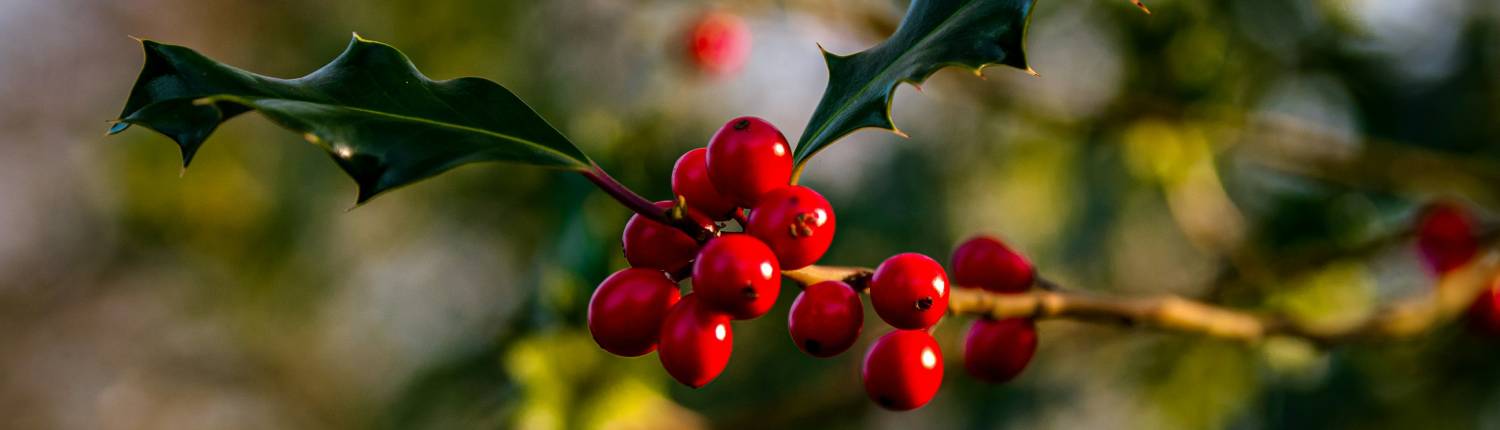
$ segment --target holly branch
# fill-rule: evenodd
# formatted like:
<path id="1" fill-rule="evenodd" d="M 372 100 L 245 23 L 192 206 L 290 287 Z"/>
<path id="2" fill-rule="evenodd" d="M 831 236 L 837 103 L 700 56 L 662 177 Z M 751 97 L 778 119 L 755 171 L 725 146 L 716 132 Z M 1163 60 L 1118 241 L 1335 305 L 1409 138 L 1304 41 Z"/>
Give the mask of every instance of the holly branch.
<path id="1" fill-rule="evenodd" d="M 1229 308 L 1173 295 L 1131 298 L 1072 290 L 1053 291 L 1037 288 L 1025 293 L 1001 294 L 956 284 L 950 295 L 948 311 L 955 315 L 979 316 L 997 319 L 1012 318 L 1058 319 L 1117 324 L 1133 327 L 1146 327 L 1254 343 L 1277 335 L 1302 338 L 1324 346 L 1347 342 L 1393 340 L 1418 336 L 1456 318 L 1486 289 L 1500 282 L 1500 249 L 1492 248 L 1462 267 L 1442 276 L 1432 291 L 1390 303 L 1356 323 L 1336 325 L 1317 324 L 1284 315 Z M 844 281 L 860 291 L 866 291 L 872 270 L 864 267 L 811 266 L 801 269 L 783 272 L 783 276 L 803 286 L 829 280 Z"/>
<path id="2" fill-rule="evenodd" d="M 1492 285 L 1500 289 L 1500 242 L 1493 226 L 1479 230 L 1459 205 L 1425 216 L 1421 227 L 1331 255 L 1296 259 L 1299 270 L 1362 257 L 1415 235 L 1429 265 L 1442 274 L 1436 288 L 1385 305 L 1352 322 L 1326 323 L 1261 309 L 1234 308 L 1176 295 L 1132 297 L 1064 288 L 1037 276 L 1031 264 L 996 240 L 959 245 L 951 279 L 934 259 L 914 253 L 898 254 L 882 263 L 878 281 L 870 268 L 814 265 L 829 248 L 837 226 L 834 207 L 816 190 L 796 183 L 809 160 L 846 136 L 864 129 L 882 129 L 903 136 L 890 112 L 896 89 L 903 84 L 919 85 L 943 69 L 955 67 L 981 76 L 986 66 L 1003 65 L 1034 74 L 1023 44 L 1036 0 L 914 0 L 890 37 L 862 51 L 844 54 L 823 52 L 830 79 L 795 147 L 773 124 L 750 116 L 728 121 L 704 148 L 685 152 L 672 169 L 673 204 L 650 201 L 610 176 L 598 163 L 508 88 L 482 78 L 429 79 L 395 47 L 356 36 L 334 61 L 300 78 L 284 79 L 255 74 L 218 62 L 185 47 L 142 41 L 146 62 L 110 134 L 138 126 L 162 133 L 180 146 L 184 168 L 220 123 L 255 111 L 321 149 L 358 184 L 358 202 L 472 162 L 492 162 L 578 173 L 636 214 L 622 232 L 623 256 L 631 264 L 602 281 L 589 300 L 587 329 L 601 349 L 623 356 L 657 355 L 666 371 L 685 386 L 699 388 L 719 377 L 733 351 L 732 320 L 758 319 L 775 306 L 782 276 L 805 287 L 789 311 L 788 329 L 799 350 L 819 358 L 847 352 L 859 337 L 864 318 L 859 292 L 875 291 L 870 304 L 891 329 L 867 349 L 860 376 L 872 401 L 892 411 L 919 408 L 933 398 L 943 379 L 941 348 L 928 330 L 947 313 L 980 318 L 968 331 L 963 352 L 966 370 L 981 381 L 1000 383 L 1017 376 L 1035 352 L 1037 335 L 1032 320 L 1061 319 L 1149 328 L 1252 343 L 1274 338 L 1299 338 L 1321 346 L 1416 337 L 1456 318 Z M 1426 167 L 1419 172 L 1446 167 L 1423 157 L 1364 155 L 1385 165 Z M 1500 308 L 1490 301 L 1483 322 L 1500 332 Z M 1340 166 L 1314 163 L 1306 175 L 1320 176 Z M 685 296 L 677 282 L 691 278 L 694 285 Z M 722 227 L 739 226 L 737 234 L 721 234 Z M 1349 170 L 1359 179 L 1368 165 Z"/>

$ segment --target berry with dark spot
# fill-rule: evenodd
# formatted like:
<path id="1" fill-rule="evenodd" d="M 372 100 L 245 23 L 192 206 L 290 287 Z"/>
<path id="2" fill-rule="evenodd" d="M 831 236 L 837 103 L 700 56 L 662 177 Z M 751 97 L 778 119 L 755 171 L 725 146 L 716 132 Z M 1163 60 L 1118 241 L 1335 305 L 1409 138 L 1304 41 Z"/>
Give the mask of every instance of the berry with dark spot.
<path id="1" fill-rule="evenodd" d="M 693 292 L 700 296 L 705 305 L 726 313 L 736 319 L 751 319 L 763 315 L 773 307 L 779 295 L 781 275 L 778 263 L 770 248 L 756 238 L 742 234 L 731 234 L 710 240 L 699 253 L 693 267 Z"/>
<path id="2" fill-rule="evenodd" d="M 716 189 L 740 207 L 753 208 L 761 196 L 788 185 L 793 165 L 790 147 L 783 134 L 767 121 L 754 117 L 741 117 L 730 120 L 713 136 L 707 148 L 707 164 L 709 176 Z"/>
<path id="3" fill-rule="evenodd" d="M 925 255 L 914 253 L 904 253 L 890 257 L 878 266 L 870 281 L 870 295 L 875 312 L 891 326 L 900 329 L 925 329 L 936 323 L 947 310 L 949 288 L 948 279 L 941 265 Z"/>

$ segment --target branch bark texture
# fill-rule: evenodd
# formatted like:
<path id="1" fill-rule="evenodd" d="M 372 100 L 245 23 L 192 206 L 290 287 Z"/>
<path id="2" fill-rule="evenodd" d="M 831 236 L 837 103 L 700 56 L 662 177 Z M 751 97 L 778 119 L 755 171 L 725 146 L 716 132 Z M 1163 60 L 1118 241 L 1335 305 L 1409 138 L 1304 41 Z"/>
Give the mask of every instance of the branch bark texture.
<path id="1" fill-rule="evenodd" d="M 1478 295 L 1500 282 L 1500 252 L 1490 250 L 1440 279 L 1439 284 L 1428 292 L 1389 303 L 1357 322 L 1337 325 L 1310 323 L 1283 315 L 1223 307 L 1173 295 L 1129 298 L 1073 290 L 1051 291 L 1039 289 L 1017 294 L 1001 294 L 957 285 L 950 294 L 949 313 L 994 318 L 1062 319 L 1156 328 L 1162 330 L 1203 335 L 1253 343 L 1275 336 L 1299 337 L 1323 345 L 1363 341 L 1393 340 L 1417 336 L 1460 316 Z M 784 276 L 804 286 L 828 280 L 846 281 L 860 291 L 866 290 L 871 269 L 859 267 L 810 266 L 806 268 L 783 272 Z"/>

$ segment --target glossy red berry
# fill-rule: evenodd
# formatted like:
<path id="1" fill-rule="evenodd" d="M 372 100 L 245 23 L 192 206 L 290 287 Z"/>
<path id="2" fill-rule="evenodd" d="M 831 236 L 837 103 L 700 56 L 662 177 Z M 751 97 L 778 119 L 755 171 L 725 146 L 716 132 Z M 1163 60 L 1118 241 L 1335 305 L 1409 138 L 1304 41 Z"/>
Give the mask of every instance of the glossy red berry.
<path id="1" fill-rule="evenodd" d="M 732 351 L 733 342 L 729 316 L 705 306 L 694 293 L 683 296 L 667 315 L 661 326 L 658 356 L 665 370 L 677 381 L 692 388 L 700 388 L 715 379 L 726 367 Z"/>
<path id="2" fill-rule="evenodd" d="M 695 148 L 683 154 L 675 164 L 672 172 L 671 185 L 675 195 L 682 196 L 689 207 L 715 220 L 726 220 L 731 218 L 736 207 L 733 202 L 719 192 L 714 186 L 708 175 L 706 156 L 707 148 Z"/>
<path id="3" fill-rule="evenodd" d="M 939 345 L 930 334 L 922 330 L 896 330 L 878 339 L 868 350 L 861 370 L 865 389 L 870 398 L 883 408 L 900 411 L 918 408 L 929 402 L 940 388 L 943 375 L 943 361 Z"/>
<path id="4" fill-rule="evenodd" d="M 738 70 L 743 64 L 750 51 L 751 45 L 751 35 L 748 27 L 738 15 L 717 11 L 713 11 L 705 14 L 696 21 L 689 31 L 688 38 L 688 56 L 692 63 L 700 70 L 709 74 L 720 75 L 730 74 Z"/>
<path id="5" fill-rule="evenodd" d="M 951 261 L 952 280 L 955 284 L 967 287 L 976 287 L 996 292 L 1007 293 L 1023 292 L 1030 288 L 1034 280 L 1034 269 L 1025 257 L 1013 251 L 998 239 L 988 236 L 977 236 L 967 240 L 955 248 Z"/>
<path id="6" fill-rule="evenodd" d="M 965 342 L 964 359 L 966 369 L 971 376 L 986 382 L 999 383 L 1011 380 L 1022 372 L 1034 355 L 1038 340 L 1035 325 L 1030 319 L 1016 318 L 997 320 L 983 318 L 975 321 L 969 331 Z"/>
<path id="7" fill-rule="evenodd" d="M 753 208 L 762 195 L 788 185 L 793 164 L 790 148 L 783 134 L 767 121 L 754 117 L 741 117 L 730 120 L 713 137 L 707 148 L 707 164 L 710 178 L 717 190 L 740 207 Z"/>
<path id="8" fill-rule="evenodd" d="M 693 271 L 693 292 L 700 296 L 705 305 L 726 313 L 736 319 L 749 319 L 761 316 L 773 307 L 779 294 L 781 277 L 780 268 L 772 251 L 759 240 L 747 235 L 733 233 L 710 240 L 698 255 Z"/>
<path id="9" fill-rule="evenodd" d="M 638 214 L 632 216 L 625 226 L 622 238 L 624 256 L 633 268 L 651 268 L 676 273 L 686 269 L 698 252 L 699 245 L 692 237 L 680 230 L 643 217 Z M 713 228 L 713 223 L 694 211 L 689 211 L 687 215 L 705 228 Z M 673 207 L 673 201 L 660 201 L 655 204 L 663 209 Z"/>
<path id="10" fill-rule="evenodd" d="M 788 328 L 795 345 L 804 352 L 815 357 L 825 358 L 840 354 L 852 346 L 861 332 L 863 320 L 863 308 L 859 295 L 848 284 L 838 281 L 824 281 L 809 286 L 801 292 L 792 304 L 788 319 Z"/>
<path id="11" fill-rule="evenodd" d="M 818 193 L 804 186 L 786 186 L 771 192 L 761 197 L 758 204 L 752 209 L 748 222 L 747 232 L 762 240 L 773 250 L 785 270 L 794 270 L 816 263 L 828 249 L 834 236 L 836 224 L 834 212 L 826 199 Z"/>
<path id="12" fill-rule="evenodd" d="M 1477 254 L 1478 245 L 1474 230 L 1474 222 L 1467 210 L 1460 206 L 1450 203 L 1437 203 L 1427 208 L 1421 216 L 1417 230 L 1417 245 L 1425 263 L 1430 269 L 1439 274 L 1448 272 L 1462 266 Z"/>
<path id="13" fill-rule="evenodd" d="M 925 255 L 914 253 L 904 253 L 890 257 L 878 266 L 870 282 L 870 295 L 875 312 L 891 326 L 900 329 L 924 329 L 933 325 L 941 318 L 948 306 L 948 279 L 941 266 L 935 261 Z"/>
<path id="14" fill-rule="evenodd" d="M 679 300 L 680 293 L 676 284 L 667 278 L 666 273 L 653 269 L 629 268 L 617 272 L 605 279 L 594 292 L 589 302 L 587 322 L 590 333 L 601 348 L 613 354 L 630 357 L 643 355 L 656 349 L 662 323 L 668 312 Z"/>

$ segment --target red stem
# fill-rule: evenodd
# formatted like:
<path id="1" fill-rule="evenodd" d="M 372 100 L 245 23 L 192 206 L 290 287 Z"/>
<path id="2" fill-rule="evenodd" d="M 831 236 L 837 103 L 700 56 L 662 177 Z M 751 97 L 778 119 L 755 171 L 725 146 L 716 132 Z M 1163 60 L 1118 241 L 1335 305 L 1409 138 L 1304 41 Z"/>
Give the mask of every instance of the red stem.
<path id="1" fill-rule="evenodd" d="M 693 237 L 701 243 L 713 237 L 714 231 L 710 229 L 705 229 L 686 217 L 676 218 L 670 216 L 672 208 L 663 208 L 636 193 L 607 174 L 602 168 L 595 164 L 588 170 L 579 172 L 587 179 L 624 206 L 634 212 L 651 220 L 678 228 Z"/>

